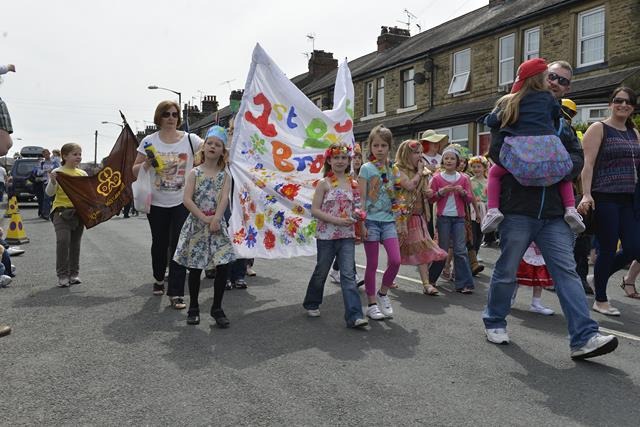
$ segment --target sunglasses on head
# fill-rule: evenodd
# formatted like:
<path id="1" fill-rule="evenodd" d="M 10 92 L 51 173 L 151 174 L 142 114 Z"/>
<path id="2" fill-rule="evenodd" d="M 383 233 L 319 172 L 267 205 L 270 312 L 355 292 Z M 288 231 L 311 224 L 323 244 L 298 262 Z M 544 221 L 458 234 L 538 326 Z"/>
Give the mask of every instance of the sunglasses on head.
<path id="1" fill-rule="evenodd" d="M 177 112 L 172 112 L 166 111 L 162 113 L 161 117 L 165 118 L 174 117 L 172 118 L 177 118 L 179 117 L 179 113 Z"/>
<path id="2" fill-rule="evenodd" d="M 551 73 L 548 73 L 548 79 L 551 81 L 556 81 L 557 79 L 558 84 L 559 84 L 566 87 L 570 85 L 570 80 L 557 74 L 553 72 L 549 72 Z"/>
<path id="3" fill-rule="evenodd" d="M 634 105 L 631 100 L 625 98 L 615 97 L 614 99 L 613 97 L 612 103 L 618 105 L 625 103 L 630 106 L 632 106 Z"/>

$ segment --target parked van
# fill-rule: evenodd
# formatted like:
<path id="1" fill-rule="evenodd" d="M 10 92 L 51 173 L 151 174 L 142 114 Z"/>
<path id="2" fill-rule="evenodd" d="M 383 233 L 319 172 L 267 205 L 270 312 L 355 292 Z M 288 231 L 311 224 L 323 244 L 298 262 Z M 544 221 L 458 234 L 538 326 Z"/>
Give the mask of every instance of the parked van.
<path id="1" fill-rule="evenodd" d="M 35 168 L 39 166 L 40 162 L 39 158 L 33 158 L 25 157 L 27 158 L 16 159 L 11 170 L 12 185 L 12 189 L 8 189 L 8 194 L 13 194 L 17 197 L 18 201 L 31 201 L 35 199 L 35 195 L 32 182 L 28 180 Z"/>
<path id="2" fill-rule="evenodd" d="M 35 146 L 24 146 L 20 151 L 20 153 L 21 157 L 26 158 L 40 158 L 44 149 L 43 147 Z"/>

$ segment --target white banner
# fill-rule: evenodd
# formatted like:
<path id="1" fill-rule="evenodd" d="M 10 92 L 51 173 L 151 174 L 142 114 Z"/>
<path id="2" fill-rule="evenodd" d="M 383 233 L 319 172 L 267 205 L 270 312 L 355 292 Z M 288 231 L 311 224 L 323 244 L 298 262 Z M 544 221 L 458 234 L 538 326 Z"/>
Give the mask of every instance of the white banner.
<path id="1" fill-rule="evenodd" d="M 229 233 L 237 253 L 241 258 L 282 258 L 315 254 L 315 221 L 310 214 L 315 182 L 321 178 L 325 151 L 334 141 L 354 146 L 353 117 L 354 95 L 353 85 L 346 59 L 339 67 L 334 92 L 334 109 L 322 111 L 294 85 L 269 57 L 260 45 L 256 45 L 240 108 L 235 120 L 230 156 L 234 188 Z"/>

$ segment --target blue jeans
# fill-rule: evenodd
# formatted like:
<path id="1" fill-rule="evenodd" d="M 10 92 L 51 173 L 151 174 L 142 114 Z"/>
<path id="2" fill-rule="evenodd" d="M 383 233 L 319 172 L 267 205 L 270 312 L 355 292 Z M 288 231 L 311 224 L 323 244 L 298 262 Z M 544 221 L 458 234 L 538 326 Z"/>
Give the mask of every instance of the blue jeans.
<path id="1" fill-rule="evenodd" d="M 43 217 L 44 217 L 48 219 L 50 215 L 53 198 L 45 193 L 44 192 L 42 207 L 41 212 Z"/>
<path id="2" fill-rule="evenodd" d="M 606 201 L 600 201 L 596 198 L 595 220 L 597 224 L 596 236 L 600 246 L 600 250 L 594 268 L 595 300 L 603 303 L 608 300 L 606 290 L 608 281 L 611 275 L 623 268 L 634 259 L 640 260 L 640 222 L 635 218 L 631 197 L 627 203 L 618 203 Z M 622 250 L 617 252 L 618 240 L 622 242 Z"/>
<path id="3" fill-rule="evenodd" d="M 448 252 L 450 242 L 453 243 L 454 266 L 455 276 L 455 286 L 458 291 L 464 288 L 474 288 L 474 284 L 468 256 L 468 252 L 466 242 L 465 217 L 460 217 L 438 216 L 436 225 L 438 232 L 439 247 Z M 435 277 L 435 281 L 440 275 L 445 264 L 445 261 L 439 261 L 432 264 L 430 271 L 430 277 Z"/>
<path id="4" fill-rule="evenodd" d="M 516 287 L 516 274 L 520 261 L 531 242 L 534 241 L 541 251 L 554 282 L 557 295 L 568 324 L 571 349 L 581 348 L 598 330 L 598 324 L 590 318 L 586 297 L 579 277 L 575 270 L 576 266 L 573 254 L 573 246 L 574 236 L 564 218 L 538 219 L 522 215 L 507 214 L 499 227 L 501 254 L 496 263 L 491 281 L 487 305 L 483 313 L 483 319 L 486 329 L 506 328 L 506 317 L 510 312 L 512 296 Z"/>
<path id="5" fill-rule="evenodd" d="M 317 239 L 317 264 L 311 277 L 303 303 L 303 307 L 308 310 L 318 309 L 322 302 L 325 282 L 332 264 L 334 257 L 339 261 L 340 279 L 345 310 L 345 320 L 348 327 L 353 327 L 355 320 L 364 317 L 360 298 L 355 281 L 355 244 L 354 239 L 321 240 Z"/>
<path id="6" fill-rule="evenodd" d="M 239 280 L 245 280 L 246 275 L 247 263 L 248 259 L 237 259 L 231 263 L 230 274 L 229 280 L 233 283 Z"/>

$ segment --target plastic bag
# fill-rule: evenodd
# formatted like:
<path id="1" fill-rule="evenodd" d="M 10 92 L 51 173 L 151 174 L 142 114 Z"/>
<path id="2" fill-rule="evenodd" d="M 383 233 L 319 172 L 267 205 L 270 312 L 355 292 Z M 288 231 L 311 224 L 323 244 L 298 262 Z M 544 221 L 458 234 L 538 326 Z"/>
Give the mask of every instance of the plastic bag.
<path id="1" fill-rule="evenodd" d="M 151 208 L 152 196 L 152 181 L 154 178 L 155 170 L 151 168 L 147 171 L 141 164 L 137 179 L 132 185 L 133 196 L 134 200 L 134 206 L 137 211 L 145 213 L 149 213 Z"/>

